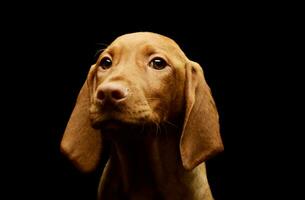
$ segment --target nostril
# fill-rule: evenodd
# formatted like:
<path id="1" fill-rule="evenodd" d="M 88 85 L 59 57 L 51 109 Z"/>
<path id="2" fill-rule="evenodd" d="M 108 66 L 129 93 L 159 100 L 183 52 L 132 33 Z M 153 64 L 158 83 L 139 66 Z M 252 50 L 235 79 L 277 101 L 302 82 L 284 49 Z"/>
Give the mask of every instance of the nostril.
<path id="1" fill-rule="evenodd" d="M 98 90 L 97 97 L 99 100 L 104 100 L 105 96 L 105 92 L 101 90 L 99 92 Z"/>
<path id="2" fill-rule="evenodd" d="M 122 91 L 124 90 L 118 89 L 117 90 L 113 90 L 111 93 L 111 97 L 115 100 L 119 100 L 123 99 L 127 96 L 126 92 Z"/>

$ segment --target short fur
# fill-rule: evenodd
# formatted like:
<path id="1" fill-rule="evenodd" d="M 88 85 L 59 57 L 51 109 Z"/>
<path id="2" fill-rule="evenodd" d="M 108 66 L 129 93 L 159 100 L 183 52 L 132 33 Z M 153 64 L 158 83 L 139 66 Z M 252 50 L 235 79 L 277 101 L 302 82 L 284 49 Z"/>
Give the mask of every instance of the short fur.
<path id="1" fill-rule="evenodd" d="M 209 88 L 204 78 L 203 71 L 199 64 L 189 60 L 174 41 L 158 34 L 146 32 L 140 32 L 120 36 L 102 52 L 97 61 L 91 68 L 86 81 L 81 90 L 64 134 L 61 144 L 61 150 L 81 171 L 88 172 L 94 170 L 99 164 L 101 156 L 104 152 L 109 152 L 109 160 L 105 163 L 98 191 L 98 199 L 128 199 L 132 200 L 141 199 L 149 200 L 153 199 L 176 200 L 180 199 L 197 200 L 208 200 L 213 199 L 208 182 L 204 162 L 210 157 L 223 150 L 219 129 L 218 113 Z M 155 69 L 149 64 L 153 58 L 163 58 L 168 65 L 163 69 Z M 106 56 L 112 60 L 112 64 L 108 69 L 103 69 L 100 63 Z"/>

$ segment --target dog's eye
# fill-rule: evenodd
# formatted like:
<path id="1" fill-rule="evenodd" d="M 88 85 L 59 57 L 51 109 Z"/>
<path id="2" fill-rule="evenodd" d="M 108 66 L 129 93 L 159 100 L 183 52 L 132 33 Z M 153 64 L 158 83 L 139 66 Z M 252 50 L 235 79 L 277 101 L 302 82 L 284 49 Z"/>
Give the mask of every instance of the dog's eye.
<path id="1" fill-rule="evenodd" d="M 109 57 L 105 57 L 103 58 L 102 58 L 99 64 L 99 66 L 103 69 L 109 69 L 112 65 L 112 61 Z"/>
<path id="2" fill-rule="evenodd" d="M 167 63 L 163 58 L 158 57 L 153 59 L 149 62 L 149 66 L 157 70 L 161 70 L 165 68 L 168 64 Z"/>

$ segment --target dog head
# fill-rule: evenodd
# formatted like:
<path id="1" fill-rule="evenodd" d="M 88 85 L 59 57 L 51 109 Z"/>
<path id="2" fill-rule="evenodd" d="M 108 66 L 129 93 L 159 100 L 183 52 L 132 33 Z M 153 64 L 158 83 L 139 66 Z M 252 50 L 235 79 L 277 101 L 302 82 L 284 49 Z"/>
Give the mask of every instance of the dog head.
<path id="1" fill-rule="evenodd" d="M 180 142 L 180 149 L 182 164 L 187 169 L 192 169 L 216 153 L 223 149 L 222 143 L 219 131 L 218 113 L 209 88 L 204 78 L 203 71 L 199 64 L 188 59 L 180 48 L 173 40 L 155 33 L 141 32 L 124 35 L 118 38 L 101 53 L 96 63 L 91 68 L 88 74 L 87 79 L 79 95 L 77 102 L 66 129 L 61 145 L 62 150 L 82 171 L 89 171 L 95 168 L 99 160 L 100 154 L 103 150 L 103 130 L 115 131 L 127 125 L 133 125 L 158 124 L 171 121 L 180 117 L 184 119 L 181 125 Z"/>

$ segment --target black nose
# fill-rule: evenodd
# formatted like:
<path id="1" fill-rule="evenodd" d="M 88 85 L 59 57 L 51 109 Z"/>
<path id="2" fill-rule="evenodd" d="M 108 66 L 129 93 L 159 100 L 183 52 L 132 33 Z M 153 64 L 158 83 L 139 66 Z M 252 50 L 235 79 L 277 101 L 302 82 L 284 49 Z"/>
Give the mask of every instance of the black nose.
<path id="1" fill-rule="evenodd" d="M 96 96 L 98 100 L 103 101 L 101 102 L 107 101 L 118 102 L 122 101 L 127 98 L 128 92 L 128 88 L 124 87 L 124 86 L 117 83 L 108 83 L 103 85 L 102 85 L 99 87 L 98 87 Z"/>

